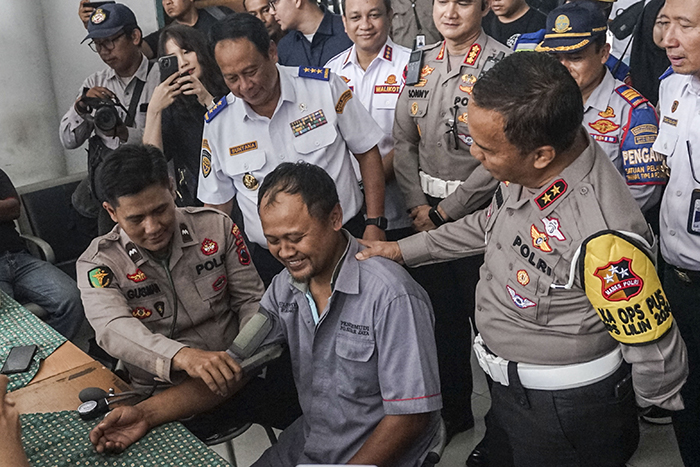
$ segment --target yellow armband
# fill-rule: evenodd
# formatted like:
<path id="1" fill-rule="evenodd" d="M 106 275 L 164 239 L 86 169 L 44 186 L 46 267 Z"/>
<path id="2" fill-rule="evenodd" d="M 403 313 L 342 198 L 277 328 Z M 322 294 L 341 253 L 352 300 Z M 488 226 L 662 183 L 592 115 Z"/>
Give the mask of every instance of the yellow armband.
<path id="1" fill-rule="evenodd" d="M 589 238 L 584 243 L 582 250 L 583 261 L 579 263 L 580 271 L 586 295 L 613 338 L 624 344 L 633 345 L 641 345 L 651 343 L 663 337 L 671 327 L 673 321 L 669 304 L 662 287 L 654 265 L 645 248 L 636 245 L 636 241 L 618 232 L 606 231 Z"/>

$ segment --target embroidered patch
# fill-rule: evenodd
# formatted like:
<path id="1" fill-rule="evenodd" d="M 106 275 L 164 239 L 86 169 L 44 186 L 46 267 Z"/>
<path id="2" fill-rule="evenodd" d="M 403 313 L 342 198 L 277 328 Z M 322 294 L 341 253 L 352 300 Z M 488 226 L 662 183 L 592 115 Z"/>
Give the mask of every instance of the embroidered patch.
<path id="1" fill-rule="evenodd" d="M 390 84 L 388 85 L 397 84 L 397 80 L 396 75 L 392 74 L 390 75 L 389 75 L 385 81 L 385 84 Z"/>
<path id="2" fill-rule="evenodd" d="M 214 283 L 212 283 L 212 287 L 214 291 L 219 291 L 225 287 L 227 282 L 227 279 L 225 275 L 221 275 L 216 279 Z"/>
<path id="3" fill-rule="evenodd" d="M 551 252 L 552 250 L 548 243 L 548 239 L 547 235 L 541 232 L 536 228 L 534 224 L 533 224 L 530 231 L 532 239 L 532 245 L 537 248 L 544 252 Z"/>
<path id="4" fill-rule="evenodd" d="M 679 101 L 677 100 L 675 100 L 672 105 L 671 110 L 672 113 L 674 113 L 677 109 L 679 105 Z"/>
<path id="5" fill-rule="evenodd" d="M 566 192 L 568 186 L 563 179 L 559 179 L 552 183 L 545 191 L 540 194 L 536 200 L 536 203 L 541 210 L 543 210 L 550 205 L 557 199 Z"/>
<path id="6" fill-rule="evenodd" d="M 604 119 L 600 119 L 595 122 L 588 124 L 591 128 L 600 133 L 605 134 L 616 130 L 620 128 L 620 126 L 612 121 Z"/>
<path id="7" fill-rule="evenodd" d="M 517 275 L 516 275 L 518 283 L 519 283 L 524 286 L 528 285 L 530 281 L 530 279 L 529 275 L 526 270 L 522 269 L 517 271 Z"/>
<path id="8" fill-rule="evenodd" d="M 164 302 L 160 301 L 155 303 L 154 307 L 157 313 L 162 317 L 164 316 Z"/>
<path id="9" fill-rule="evenodd" d="M 382 94 L 386 93 L 391 94 L 397 94 L 401 91 L 399 90 L 401 89 L 399 85 L 375 85 L 374 89 L 374 93 L 377 94 Z"/>
<path id="10" fill-rule="evenodd" d="M 125 246 L 126 251 L 130 259 L 135 263 L 143 259 L 142 255 L 141 254 L 136 246 L 133 242 L 128 242 Z"/>
<path id="11" fill-rule="evenodd" d="M 232 227 L 231 232 L 235 239 L 235 244 L 238 245 L 245 242 L 241 231 L 237 224 L 233 223 Z"/>
<path id="12" fill-rule="evenodd" d="M 570 22 L 569 18 L 565 15 L 560 15 L 555 19 L 555 24 L 553 30 L 556 33 L 561 34 L 567 32 L 572 29 L 570 26 Z"/>
<path id="13" fill-rule="evenodd" d="M 134 274 L 128 274 L 126 275 L 127 279 L 128 279 L 134 282 L 141 282 L 147 279 L 147 277 L 143 271 L 138 268 L 137 268 Z"/>
<path id="14" fill-rule="evenodd" d="M 351 80 L 351 79 L 341 75 L 340 77 L 342 78 L 345 83 L 349 83 Z"/>
<path id="15" fill-rule="evenodd" d="M 613 109 L 609 106 L 607 106 L 606 110 L 598 113 L 599 116 L 605 118 L 613 118 L 616 116 Z"/>
<path id="16" fill-rule="evenodd" d="M 618 138 L 615 136 L 607 136 L 595 134 L 591 134 L 591 135 L 596 141 L 610 143 L 614 143 L 614 144 L 618 143 Z"/>
<path id="17" fill-rule="evenodd" d="M 244 243 L 242 243 L 237 245 L 237 253 L 240 264 L 245 265 L 249 265 L 251 261 L 250 255 Z"/>
<path id="18" fill-rule="evenodd" d="M 536 305 L 536 303 L 520 295 L 510 286 L 506 285 L 507 290 L 513 302 L 518 308 L 522 309 L 526 309 L 532 307 Z"/>
<path id="19" fill-rule="evenodd" d="M 138 307 L 134 309 L 133 309 L 131 313 L 133 317 L 137 318 L 141 320 L 148 318 L 152 315 L 152 311 L 150 309 L 143 307 Z"/>
<path id="20" fill-rule="evenodd" d="M 215 254 L 218 250 L 218 244 L 214 241 L 210 239 L 207 238 L 206 237 L 202 243 L 201 248 L 202 253 L 208 256 Z"/>
<path id="21" fill-rule="evenodd" d="M 471 146 L 473 143 L 473 138 L 469 135 L 461 134 L 457 134 L 458 138 L 465 144 L 469 146 Z"/>
<path id="22" fill-rule="evenodd" d="M 424 87 L 427 83 L 427 79 L 423 78 L 420 78 L 418 83 L 414 84 L 413 87 Z"/>
<path id="23" fill-rule="evenodd" d="M 193 239 L 186 224 L 182 223 L 181 222 L 179 226 L 180 230 L 181 236 L 183 243 L 189 243 L 193 241 Z"/>
<path id="24" fill-rule="evenodd" d="M 415 115 L 417 114 L 419 110 L 419 106 L 417 102 L 413 102 L 410 109 L 411 115 Z"/>
<path id="25" fill-rule="evenodd" d="M 664 116 L 663 120 L 663 123 L 665 123 L 675 127 L 676 126 L 677 126 L 678 121 L 675 119 L 669 118 L 671 117 Z"/>
<path id="26" fill-rule="evenodd" d="M 658 134 L 658 128 L 656 125 L 650 124 L 642 124 L 632 128 L 630 131 L 631 131 L 634 136 L 639 135 L 643 133 Z"/>
<path id="27" fill-rule="evenodd" d="M 443 40 L 443 43 L 439 52 L 436 58 L 436 60 L 440 61 L 443 60 L 445 52 L 445 44 L 446 44 Z"/>
<path id="28" fill-rule="evenodd" d="M 207 178 L 211 172 L 211 154 L 206 149 L 202 149 L 202 174 L 204 178 Z"/>
<path id="29" fill-rule="evenodd" d="M 641 277 L 634 273 L 632 269 L 632 261 L 624 257 L 615 262 L 610 262 L 606 266 L 596 269 L 594 275 L 600 279 L 602 283 L 602 291 L 603 297 L 609 301 L 627 301 L 641 292 L 644 283 Z"/>
<path id="30" fill-rule="evenodd" d="M 391 46 L 387 45 L 386 46 L 384 52 L 383 57 L 385 60 L 392 61 L 392 53 L 393 51 Z"/>
<path id="31" fill-rule="evenodd" d="M 202 149 L 207 149 L 205 150 L 211 151 L 209 144 L 207 139 L 206 138 L 202 140 Z"/>
<path id="32" fill-rule="evenodd" d="M 347 90 L 342 93 L 335 106 L 335 110 L 337 114 L 342 114 L 347 103 L 353 96 L 351 90 Z M 377 88 L 379 86 L 375 86 L 375 93 Z"/>
<path id="33" fill-rule="evenodd" d="M 232 156 L 256 149 L 259 147 L 257 141 L 252 141 L 246 143 L 229 148 L 229 152 L 230 156 Z"/>
<path id="34" fill-rule="evenodd" d="M 291 122 L 290 126 L 293 131 L 295 138 L 328 123 L 322 108 L 298 120 Z"/>
<path id="35" fill-rule="evenodd" d="M 558 219 L 553 217 L 545 217 L 540 220 L 544 223 L 545 233 L 550 237 L 552 237 L 560 241 L 566 240 L 566 238 L 560 229 L 560 223 Z"/>
<path id="36" fill-rule="evenodd" d="M 461 114 L 457 117 L 458 121 L 464 123 L 465 125 L 468 124 L 468 112 L 465 112 Z"/>
<path id="37" fill-rule="evenodd" d="M 99 24 L 103 23 L 108 17 L 108 12 L 103 10 L 102 8 L 97 8 L 94 12 L 90 19 L 91 22 L 96 25 Z"/>
<path id="38" fill-rule="evenodd" d="M 483 48 L 478 44 L 474 43 L 472 46 L 466 56 L 464 62 L 464 64 L 471 66 L 475 64 Z"/>
<path id="39" fill-rule="evenodd" d="M 112 284 L 114 275 L 110 268 L 106 266 L 101 266 L 92 269 L 88 271 L 88 279 L 90 284 L 92 288 L 103 288 L 108 287 Z"/>
<path id="40" fill-rule="evenodd" d="M 318 68 L 302 66 L 299 69 L 298 75 L 301 77 L 310 78 L 319 80 L 328 81 L 330 76 L 330 68 Z"/>
<path id="41" fill-rule="evenodd" d="M 428 76 L 433 72 L 435 68 L 427 65 L 424 65 L 422 69 L 421 68 L 420 78 L 424 78 Z"/>
<path id="42" fill-rule="evenodd" d="M 620 85 L 615 91 L 634 108 L 635 108 L 644 103 L 649 101 L 645 98 L 634 89 L 626 85 Z"/>
<path id="43" fill-rule="evenodd" d="M 475 76 L 471 74 L 466 74 L 461 76 L 461 80 L 463 84 L 459 84 L 459 89 L 464 92 L 470 95 L 472 94 L 473 87 L 477 80 Z"/>

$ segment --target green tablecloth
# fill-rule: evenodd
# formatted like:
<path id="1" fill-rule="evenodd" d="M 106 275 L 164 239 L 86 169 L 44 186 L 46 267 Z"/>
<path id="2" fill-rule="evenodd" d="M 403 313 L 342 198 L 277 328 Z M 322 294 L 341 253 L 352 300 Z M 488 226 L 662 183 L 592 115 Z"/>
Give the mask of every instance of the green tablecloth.
<path id="1" fill-rule="evenodd" d="M 6 294 L 0 290 L 0 367 L 7 357 L 12 347 L 17 346 L 36 344 L 39 348 L 29 371 L 9 376 L 10 380 L 7 391 L 12 391 L 23 387 L 34 377 L 38 370 L 40 360 L 45 359 L 67 340 L 64 337 L 42 321 Z"/>
<path id="2" fill-rule="evenodd" d="M 99 420 L 83 421 L 74 410 L 42 414 L 25 414 L 21 415 L 23 445 L 32 467 L 88 466 L 123 467 L 180 466 L 214 467 L 230 465 L 201 442 L 179 423 L 169 423 L 152 430 L 138 442 L 119 455 L 109 454 L 97 454 L 87 435 Z"/>

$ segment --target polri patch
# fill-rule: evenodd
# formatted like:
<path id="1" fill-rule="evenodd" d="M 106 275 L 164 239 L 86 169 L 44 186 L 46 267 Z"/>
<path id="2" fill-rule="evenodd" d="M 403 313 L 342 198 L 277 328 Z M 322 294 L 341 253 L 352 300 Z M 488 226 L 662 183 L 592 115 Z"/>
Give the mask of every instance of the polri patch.
<path id="1" fill-rule="evenodd" d="M 601 291 L 604 298 L 609 301 L 628 301 L 641 292 L 644 283 L 641 277 L 634 273 L 632 269 L 632 260 L 624 257 L 617 261 L 608 263 L 607 265 L 596 269 L 594 275 L 602 282 Z"/>
<path id="2" fill-rule="evenodd" d="M 326 81 L 328 81 L 330 77 L 330 68 L 318 68 L 305 66 L 301 66 L 299 69 L 298 74 L 300 77 L 309 78 Z"/>
<path id="3" fill-rule="evenodd" d="M 202 253 L 208 256 L 215 254 L 218 250 L 218 244 L 214 241 L 210 239 L 207 238 L 206 237 L 202 243 L 201 248 Z"/>
<path id="4" fill-rule="evenodd" d="M 88 279 L 90 284 L 92 288 L 105 288 L 110 286 L 113 281 L 114 275 L 110 268 L 106 266 L 101 266 L 92 269 L 88 271 Z"/>
<path id="5" fill-rule="evenodd" d="M 148 278 L 147 277 L 143 271 L 138 268 L 137 268 L 134 274 L 127 274 L 126 278 L 134 282 L 140 282 L 144 281 Z"/>
<path id="6" fill-rule="evenodd" d="M 528 285 L 530 281 L 530 279 L 529 275 L 527 271 L 523 269 L 517 271 L 517 275 L 516 276 L 518 283 L 524 286 Z"/>
<path id="7" fill-rule="evenodd" d="M 228 103 L 225 95 L 216 103 L 214 107 L 209 110 L 204 117 L 206 123 L 208 123 L 219 113 L 225 108 L 227 108 Z"/>
<path id="8" fill-rule="evenodd" d="M 335 106 L 335 110 L 337 114 L 342 114 L 347 103 L 353 97 L 352 93 L 353 92 L 348 89 L 343 92 L 337 102 Z M 296 132 L 295 135 L 296 137 Z"/>
<path id="9" fill-rule="evenodd" d="M 229 152 L 230 156 L 234 156 L 245 152 L 257 149 L 258 145 L 257 141 L 252 141 L 246 143 L 229 148 Z"/>
<path id="10" fill-rule="evenodd" d="M 133 309 L 131 313 L 133 317 L 134 317 L 141 320 L 146 319 L 152 316 L 152 311 L 150 309 L 143 307 L 138 307 L 134 309 Z"/>
<path id="11" fill-rule="evenodd" d="M 295 138 L 328 123 L 327 119 L 322 109 L 319 109 L 311 114 L 290 123 L 290 126 L 293 131 Z"/>
<path id="12" fill-rule="evenodd" d="M 537 197 L 535 201 L 538 206 L 540 210 L 543 210 L 551 204 L 565 193 L 568 187 L 567 183 L 562 179 L 560 179 L 555 181 L 545 190 Z"/>

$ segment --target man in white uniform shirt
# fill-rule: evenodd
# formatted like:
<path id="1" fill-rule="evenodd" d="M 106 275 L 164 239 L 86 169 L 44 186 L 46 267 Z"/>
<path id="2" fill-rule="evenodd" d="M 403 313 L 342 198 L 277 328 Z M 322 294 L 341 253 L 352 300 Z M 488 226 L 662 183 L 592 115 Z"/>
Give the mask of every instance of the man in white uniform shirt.
<path id="1" fill-rule="evenodd" d="M 393 13 L 390 0 L 343 0 L 343 20 L 347 34 L 355 45 L 331 59 L 325 66 L 343 79 L 385 133 L 378 146 L 382 159 L 386 186 L 385 195 L 385 216 L 388 220 L 387 239 L 397 239 L 413 233 L 402 194 L 396 182 L 393 169 L 394 146 L 392 133 L 396 103 L 403 84 L 403 71 L 410 56 L 410 49 L 394 43 L 389 37 Z"/>

